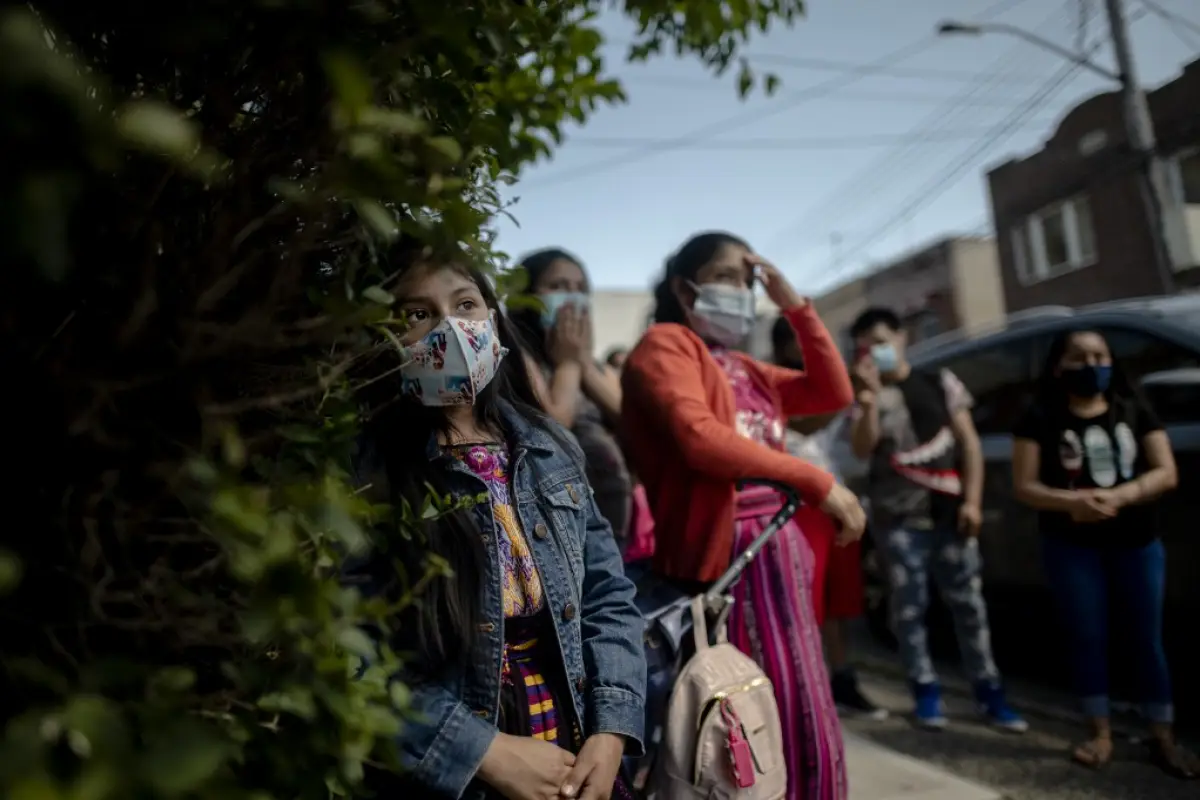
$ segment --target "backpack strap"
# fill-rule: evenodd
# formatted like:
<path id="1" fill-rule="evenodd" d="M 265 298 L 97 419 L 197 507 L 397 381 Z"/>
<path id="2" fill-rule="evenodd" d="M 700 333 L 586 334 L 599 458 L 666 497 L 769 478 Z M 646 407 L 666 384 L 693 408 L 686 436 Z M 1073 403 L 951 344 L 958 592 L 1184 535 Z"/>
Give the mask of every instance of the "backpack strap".
<path id="1" fill-rule="evenodd" d="M 710 648 L 708 633 L 706 604 L 704 595 L 698 595 L 692 599 L 691 604 L 693 635 L 697 653 Z"/>

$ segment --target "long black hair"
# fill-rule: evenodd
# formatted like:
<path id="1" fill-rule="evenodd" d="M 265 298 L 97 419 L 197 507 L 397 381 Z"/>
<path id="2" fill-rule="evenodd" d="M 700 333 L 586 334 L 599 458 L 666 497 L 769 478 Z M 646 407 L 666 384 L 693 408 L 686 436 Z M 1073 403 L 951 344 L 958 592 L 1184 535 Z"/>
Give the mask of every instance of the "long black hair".
<path id="1" fill-rule="evenodd" d="M 373 472 L 386 482 L 380 490 L 397 513 L 408 507 L 407 520 L 396 520 L 380 529 L 380 552 L 367 571 L 394 601 L 427 571 L 431 558 L 449 565 L 453 574 L 434 577 L 397 621 L 401 639 L 416 655 L 411 666 L 424 674 L 435 674 L 446 665 L 469 657 L 473 637 L 480 623 L 482 587 L 487 555 L 484 542 L 470 509 L 458 510 L 428 522 L 422 519 L 422 510 L 431 489 L 443 498 L 449 493 L 445 463 L 428 458 L 431 436 L 450 433 L 451 427 L 443 408 L 426 406 L 414 398 L 401 395 L 397 381 L 380 381 L 372 390 L 379 410 L 368 418 L 364 438 Z M 538 401 L 522 355 L 520 338 L 509 323 L 487 278 L 475 268 L 452 262 L 444 267 L 420 265 L 410 269 L 455 269 L 478 287 L 487 307 L 495 312 L 495 331 L 502 346 L 509 348 L 494 377 L 477 395 L 473 408 L 477 425 L 508 437 L 500 402 L 505 401 L 530 423 L 558 437 Z"/>
<path id="2" fill-rule="evenodd" d="M 533 303 L 523 302 L 510 309 L 509 315 L 528 350 L 539 364 L 549 364 L 549 358 L 546 349 L 546 331 L 542 318 L 542 309 Z M 553 247 L 536 251 L 523 257 L 519 264 L 526 272 L 527 280 L 525 287 L 526 300 L 536 293 L 536 289 L 543 275 L 554 262 L 561 260 L 569 262 L 577 266 L 586 278 L 587 272 L 581 260 L 562 248 Z"/>
<path id="3" fill-rule="evenodd" d="M 1033 400 L 1043 412 L 1061 412 L 1067 410 L 1068 396 L 1058 372 L 1060 364 L 1073 336 L 1090 333 L 1106 339 L 1100 331 L 1087 327 L 1064 329 L 1052 341 L 1037 382 Z M 1110 382 L 1103 394 L 1108 402 L 1110 417 L 1115 420 L 1121 418 L 1133 408 L 1148 408 L 1148 403 L 1139 385 L 1131 380 L 1120 362 L 1113 357 Z"/>
<path id="4" fill-rule="evenodd" d="M 694 235 L 681 246 L 666 262 L 663 277 L 655 288 L 655 309 L 652 320 L 656 323 L 668 322 L 686 325 L 687 319 L 685 311 L 673 289 L 674 278 L 694 282 L 697 273 L 716 256 L 722 246 L 733 245 L 751 249 L 744 240 L 727 232 L 712 231 Z"/>

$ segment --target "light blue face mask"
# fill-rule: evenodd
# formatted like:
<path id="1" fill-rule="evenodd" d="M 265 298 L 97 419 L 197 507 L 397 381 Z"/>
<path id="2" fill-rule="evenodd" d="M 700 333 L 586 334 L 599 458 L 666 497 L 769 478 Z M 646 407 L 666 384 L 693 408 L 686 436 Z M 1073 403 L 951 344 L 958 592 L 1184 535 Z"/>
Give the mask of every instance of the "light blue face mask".
<path id="1" fill-rule="evenodd" d="M 587 294 L 571 292 L 553 292 L 537 295 L 544 305 L 541 318 L 544 328 L 548 330 L 554 326 L 559 312 L 563 307 L 570 305 L 581 311 L 587 311 L 590 307 L 590 298 Z"/>
<path id="2" fill-rule="evenodd" d="M 896 371 L 898 364 L 898 355 L 893 344 L 888 343 L 874 344 L 870 349 L 870 355 L 880 373 L 890 373 Z"/>

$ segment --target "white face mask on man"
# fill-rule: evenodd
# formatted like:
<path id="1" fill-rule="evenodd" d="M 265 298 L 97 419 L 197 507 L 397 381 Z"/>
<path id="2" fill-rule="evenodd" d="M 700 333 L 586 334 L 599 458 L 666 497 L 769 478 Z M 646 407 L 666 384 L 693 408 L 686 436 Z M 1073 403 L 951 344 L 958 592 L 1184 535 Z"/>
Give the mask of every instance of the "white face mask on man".
<path id="1" fill-rule="evenodd" d="M 726 347 L 733 347 L 741 343 L 752 331 L 755 319 L 756 300 L 752 288 L 711 283 L 700 285 L 691 284 L 697 296 L 689 314 L 693 328 L 701 338 Z"/>

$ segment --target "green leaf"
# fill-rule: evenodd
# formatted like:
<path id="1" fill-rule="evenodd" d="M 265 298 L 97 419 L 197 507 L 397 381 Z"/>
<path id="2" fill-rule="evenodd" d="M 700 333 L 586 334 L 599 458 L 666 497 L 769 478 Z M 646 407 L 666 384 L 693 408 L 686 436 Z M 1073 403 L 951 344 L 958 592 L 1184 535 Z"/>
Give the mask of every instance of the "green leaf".
<path id="1" fill-rule="evenodd" d="M 176 797 L 196 790 L 215 775 L 233 754 L 232 743 L 220 735 L 214 727 L 184 714 L 157 726 L 140 761 L 140 776 L 156 791 L 168 797 Z"/>
<path id="2" fill-rule="evenodd" d="M 370 286 L 363 290 L 362 294 L 365 299 L 378 304 L 388 306 L 392 305 L 395 301 L 395 297 L 389 292 L 378 286 Z"/>
<path id="3" fill-rule="evenodd" d="M 185 692 L 194 686 L 196 679 L 196 673 L 190 668 L 177 666 L 164 668 L 156 673 L 151 680 L 152 689 L 163 692 L 175 694 Z"/>
<path id="4" fill-rule="evenodd" d="M 339 645 L 350 653 L 365 659 L 369 659 L 375 657 L 376 646 L 370 637 L 362 629 L 355 627 L 350 627 L 340 630 L 337 637 Z"/>
<path id="5" fill-rule="evenodd" d="M 457 162 L 461 160 L 463 156 L 462 146 L 455 139 L 445 136 L 432 137 L 428 141 L 428 145 L 452 162 Z"/>
<path id="6" fill-rule="evenodd" d="M 257 702 L 258 707 L 269 713 L 286 713 L 308 720 L 314 719 L 317 714 L 316 704 L 311 690 L 294 687 L 284 691 L 261 696 Z"/>
<path id="7" fill-rule="evenodd" d="M 175 109 L 164 104 L 152 101 L 134 101 L 122 108 L 117 117 L 116 126 L 118 133 L 131 144 L 146 150 L 183 159 L 193 157 L 200 147 L 199 128 Z"/>
<path id="8" fill-rule="evenodd" d="M 0 549 L 0 596 L 8 594 L 15 590 L 22 580 L 23 568 L 20 559 L 8 549 Z"/>
<path id="9" fill-rule="evenodd" d="M 395 214 L 377 201 L 365 198 L 361 198 L 354 201 L 355 208 L 360 217 L 375 234 L 385 241 L 390 242 L 394 241 L 399 237 L 400 231 Z"/>

